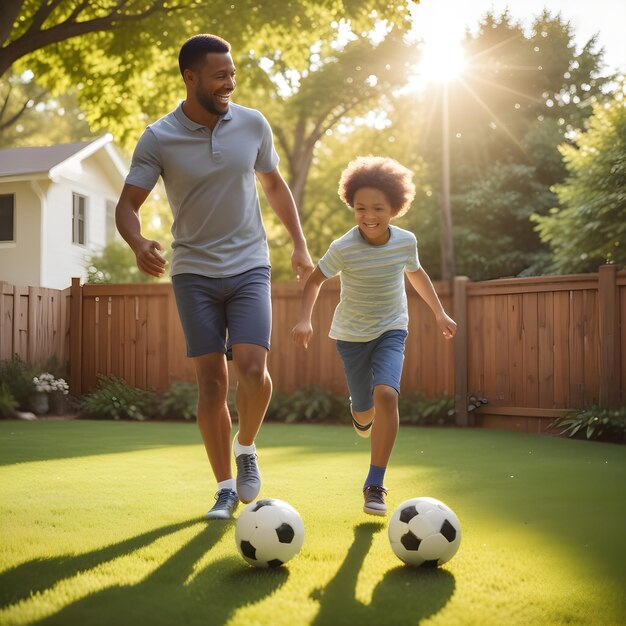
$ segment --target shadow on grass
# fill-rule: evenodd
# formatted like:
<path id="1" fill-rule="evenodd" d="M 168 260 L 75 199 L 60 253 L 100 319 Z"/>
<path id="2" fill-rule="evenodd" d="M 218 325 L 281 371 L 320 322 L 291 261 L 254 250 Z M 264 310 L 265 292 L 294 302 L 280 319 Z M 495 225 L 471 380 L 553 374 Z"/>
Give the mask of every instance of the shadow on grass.
<path id="1" fill-rule="evenodd" d="M 357 579 L 364 560 L 371 546 L 374 534 L 384 529 L 385 525 L 378 523 L 363 523 L 355 528 L 355 539 L 342 565 L 335 576 L 325 588 L 314 592 L 311 596 L 320 603 L 320 609 L 313 623 L 314 626 L 369 625 L 391 624 L 395 626 L 419 624 L 422 620 L 437 613 L 445 606 L 453 594 L 455 586 L 454 578 L 450 572 L 441 569 L 425 570 L 403 566 L 388 571 L 373 591 L 371 603 L 366 605 L 356 599 Z"/>
<path id="2" fill-rule="evenodd" d="M 200 519 L 193 519 L 154 529 L 103 548 L 76 555 L 67 555 L 50 558 L 32 560 L 0 573 L 0 608 L 4 608 L 37 593 L 44 592 L 63 580 L 73 577 L 80 572 L 89 570 L 95 567 L 121 557 L 150 544 L 160 538 L 198 523 Z"/>
<path id="3" fill-rule="evenodd" d="M 230 557 L 219 560 L 196 573 L 194 566 L 222 537 L 233 522 L 217 522 L 203 527 L 191 540 L 138 584 L 113 586 L 86 596 L 65 607 L 58 612 L 37 622 L 42 625 L 61 624 L 65 626 L 76 624 L 203 624 L 219 626 L 227 622 L 237 609 L 257 602 L 283 585 L 289 576 L 286 568 L 269 571 L 250 568 L 241 559 Z M 66 578 L 85 566 L 90 567 L 107 559 L 98 560 L 97 551 L 72 565 L 71 571 L 65 570 L 56 580 Z M 136 544 L 119 550 L 120 555 L 144 544 L 148 538 L 149 533 L 136 538 Z M 161 529 L 161 535 L 198 522 L 193 521 Z M 116 547 L 123 544 L 117 544 L 98 553 L 111 559 Z"/>

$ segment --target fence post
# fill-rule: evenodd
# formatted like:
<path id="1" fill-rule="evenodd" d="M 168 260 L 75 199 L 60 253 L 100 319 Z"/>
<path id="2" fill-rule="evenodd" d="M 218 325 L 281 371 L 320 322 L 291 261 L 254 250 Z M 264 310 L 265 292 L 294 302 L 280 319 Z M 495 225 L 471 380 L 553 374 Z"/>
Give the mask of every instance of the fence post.
<path id="1" fill-rule="evenodd" d="M 70 393 L 74 396 L 79 396 L 82 391 L 82 289 L 79 278 L 73 277 L 71 287 L 70 322 Z"/>
<path id="2" fill-rule="evenodd" d="M 457 333 L 454 340 L 455 368 L 455 421 L 458 426 L 469 426 L 467 406 L 468 353 L 467 346 L 467 286 L 469 279 L 464 276 L 456 276 L 453 282 L 453 300 L 454 318 L 457 324 Z"/>
<path id="3" fill-rule="evenodd" d="M 611 408 L 618 406 L 619 389 L 617 361 L 619 342 L 619 335 L 617 309 L 617 291 L 616 282 L 617 266 L 608 264 L 600 266 L 598 276 L 599 327 L 600 341 L 599 382 L 600 385 L 599 396 L 600 407 Z"/>

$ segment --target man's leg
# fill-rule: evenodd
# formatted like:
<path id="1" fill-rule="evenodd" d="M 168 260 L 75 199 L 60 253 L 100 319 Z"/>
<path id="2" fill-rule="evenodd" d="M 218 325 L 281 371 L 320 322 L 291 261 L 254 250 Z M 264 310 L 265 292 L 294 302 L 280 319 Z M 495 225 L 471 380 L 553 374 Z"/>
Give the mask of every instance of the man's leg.
<path id="1" fill-rule="evenodd" d="M 235 401 L 239 419 L 239 431 L 233 440 L 233 445 L 237 468 L 237 491 L 240 500 L 246 504 L 256 498 L 260 490 L 261 478 L 257 463 L 256 447 L 254 441 L 262 423 L 271 396 L 272 388 L 271 380 L 266 366 L 267 352 L 266 348 L 252 344 L 234 344 L 233 349 L 233 361 L 238 377 L 238 384 Z"/>
<path id="2" fill-rule="evenodd" d="M 259 345 L 247 344 L 234 344 L 233 349 L 233 362 L 238 378 L 238 384 L 235 401 L 239 418 L 238 443 L 247 447 L 253 444 L 264 418 L 272 394 L 272 383 L 267 367 L 267 349 Z"/>
<path id="3" fill-rule="evenodd" d="M 210 353 L 192 359 L 195 367 L 198 386 L 198 409 L 197 422 L 213 472 L 218 483 L 228 479 L 232 478 L 230 451 L 230 436 L 232 424 L 227 404 L 228 380 L 228 374 L 225 355 L 221 353 Z"/>

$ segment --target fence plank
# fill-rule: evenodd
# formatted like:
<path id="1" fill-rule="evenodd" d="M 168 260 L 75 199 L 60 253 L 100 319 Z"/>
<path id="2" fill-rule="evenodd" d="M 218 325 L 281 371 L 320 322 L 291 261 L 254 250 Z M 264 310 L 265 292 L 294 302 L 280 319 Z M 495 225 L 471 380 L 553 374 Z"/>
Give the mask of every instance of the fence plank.
<path id="1" fill-rule="evenodd" d="M 618 324 L 620 304 L 616 284 L 617 274 L 616 267 L 612 265 L 603 265 L 599 271 L 599 346 L 600 350 L 599 361 L 599 397 L 603 406 L 614 407 L 618 405 L 620 396 L 618 351 L 620 347 Z M 626 350 L 623 340 L 621 344 L 622 356 Z M 622 390 L 626 390 L 626 385 L 622 380 Z M 622 340 L 624 331 L 625 324 L 622 324 Z M 620 287 L 622 296 L 626 290 Z M 622 302 L 622 313 L 626 313 Z"/>
<path id="2" fill-rule="evenodd" d="M 457 334 L 455 340 L 455 406 L 456 424 L 460 426 L 467 426 L 469 422 L 467 407 L 467 398 L 468 364 L 467 360 L 468 350 L 468 325 L 467 304 L 468 296 L 467 291 L 468 279 L 464 277 L 456 277 L 454 281 L 454 312 L 457 324 Z"/>
<path id="3" fill-rule="evenodd" d="M 554 293 L 545 292 L 538 294 L 537 303 L 537 317 L 538 327 L 537 334 L 538 368 L 537 376 L 538 386 L 538 406 L 548 408 L 555 408 L 554 380 L 555 368 L 554 324 Z"/>
<path id="4" fill-rule="evenodd" d="M 521 406 L 531 407 L 539 406 L 538 369 L 538 293 L 525 293 L 521 295 L 522 305 L 522 350 L 523 354 L 522 365 L 522 397 Z"/>

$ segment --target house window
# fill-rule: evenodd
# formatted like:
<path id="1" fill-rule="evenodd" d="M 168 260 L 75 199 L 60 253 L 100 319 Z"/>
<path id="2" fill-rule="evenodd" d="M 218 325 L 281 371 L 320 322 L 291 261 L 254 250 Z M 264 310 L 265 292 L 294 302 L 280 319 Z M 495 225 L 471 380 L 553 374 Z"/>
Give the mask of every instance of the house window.
<path id="1" fill-rule="evenodd" d="M 116 229 L 115 216 L 116 202 L 107 199 L 106 204 L 106 222 L 105 226 L 106 242 L 107 244 L 114 240 L 116 236 Z"/>
<path id="2" fill-rule="evenodd" d="M 15 199 L 14 194 L 2 194 L 0 197 L 0 242 L 13 242 L 15 238 L 14 235 L 14 212 Z"/>
<path id="3" fill-rule="evenodd" d="M 86 220 L 86 197 L 75 193 L 73 193 L 73 204 L 72 227 L 72 242 L 85 245 L 86 241 L 86 230 L 85 226 Z"/>

